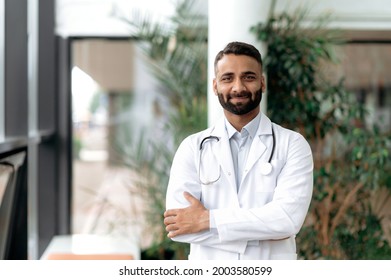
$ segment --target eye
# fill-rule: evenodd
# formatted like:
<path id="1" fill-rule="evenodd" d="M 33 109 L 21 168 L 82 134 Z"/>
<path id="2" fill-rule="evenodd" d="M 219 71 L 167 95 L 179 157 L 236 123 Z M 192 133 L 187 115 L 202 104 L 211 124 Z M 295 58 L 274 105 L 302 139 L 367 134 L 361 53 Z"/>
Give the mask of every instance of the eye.
<path id="1" fill-rule="evenodd" d="M 250 81 L 257 79 L 256 78 L 256 76 L 254 75 L 245 75 L 244 78 L 245 80 Z"/>
<path id="2" fill-rule="evenodd" d="M 222 82 L 228 82 L 232 81 L 232 77 L 230 76 L 223 76 L 221 79 Z"/>

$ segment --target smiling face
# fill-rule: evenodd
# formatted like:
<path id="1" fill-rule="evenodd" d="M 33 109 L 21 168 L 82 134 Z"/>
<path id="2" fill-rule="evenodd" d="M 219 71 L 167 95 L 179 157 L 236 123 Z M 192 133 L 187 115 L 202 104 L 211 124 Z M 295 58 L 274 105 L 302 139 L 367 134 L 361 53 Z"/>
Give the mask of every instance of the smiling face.
<path id="1" fill-rule="evenodd" d="M 259 105 L 262 98 L 262 93 L 265 89 L 265 79 L 262 73 L 262 67 L 257 60 L 249 56 L 244 55 L 226 54 L 216 63 L 215 72 L 216 77 L 213 81 L 213 86 L 215 94 L 217 95 L 226 115 L 228 114 L 241 115 L 252 114 L 256 115 L 259 111 Z"/>

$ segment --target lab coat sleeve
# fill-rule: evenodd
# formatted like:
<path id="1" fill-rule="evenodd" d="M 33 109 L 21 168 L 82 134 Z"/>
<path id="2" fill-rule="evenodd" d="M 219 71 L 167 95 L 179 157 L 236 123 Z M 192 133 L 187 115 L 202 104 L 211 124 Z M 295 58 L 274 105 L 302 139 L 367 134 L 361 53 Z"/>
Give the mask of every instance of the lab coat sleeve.
<path id="1" fill-rule="evenodd" d="M 277 178 L 276 184 L 272 201 L 258 208 L 242 209 L 218 209 L 212 210 L 220 238 L 223 242 L 230 242 L 240 240 L 274 240 L 283 239 L 297 234 L 302 226 L 307 213 L 312 195 L 313 185 L 313 160 L 310 147 L 307 142 L 300 134 L 294 133 L 290 140 L 286 155 L 286 161 Z"/>
<path id="2" fill-rule="evenodd" d="M 183 193 L 187 191 L 199 200 L 201 196 L 201 186 L 199 182 L 199 177 L 197 172 L 198 160 L 198 151 L 196 151 L 198 145 L 195 137 L 190 136 L 183 141 L 179 147 L 174 157 L 170 173 L 170 177 L 167 189 L 166 198 L 166 209 L 175 209 L 189 207 L 189 202 L 184 198 Z M 247 245 L 247 241 L 239 240 L 226 241 L 222 242 L 219 238 L 218 233 L 216 229 L 210 229 L 210 230 L 192 234 L 186 234 L 175 237 L 171 239 L 178 242 L 198 244 L 232 252 L 239 253 L 243 253 Z"/>

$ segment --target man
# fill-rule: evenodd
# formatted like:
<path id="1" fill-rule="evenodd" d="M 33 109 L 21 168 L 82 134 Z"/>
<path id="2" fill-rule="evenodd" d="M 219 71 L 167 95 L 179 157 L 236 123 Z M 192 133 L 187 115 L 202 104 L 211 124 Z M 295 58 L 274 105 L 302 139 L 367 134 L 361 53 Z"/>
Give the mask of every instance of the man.
<path id="1" fill-rule="evenodd" d="M 260 53 L 254 46 L 240 42 L 232 42 L 217 54 L 214 65 L 215 73 L 213 88 L 224 111 L 224 116 L 215 126 L 190 136 L 183 141 L 177 151 L 173 161 L 167 193 L 166 202 L 167 210 L 164 214 L 164 221 L 168 235 L 173 241 L 191 243 L 189 259 L 297 259 L 295 237 L 299 231 L 307 214 L 312 194 L 313 182 L 313 161 L 310 147 L 305 139 L 299 134 L 271 122 L 267 116 L 260 112 L 260 103 L 265 87 L 265 79 L 262 73 L 262 61 Z"/>

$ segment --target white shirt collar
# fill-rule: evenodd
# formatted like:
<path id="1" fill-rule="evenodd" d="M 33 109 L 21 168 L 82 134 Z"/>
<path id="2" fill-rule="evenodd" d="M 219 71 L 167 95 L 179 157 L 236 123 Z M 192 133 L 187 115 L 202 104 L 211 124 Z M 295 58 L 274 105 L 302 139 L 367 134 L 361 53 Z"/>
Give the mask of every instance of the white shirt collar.
<path id="1" fill-rule="evenodd" d="M 257 116 L 242 128 L 242 130 L 245 129 L 249 134 L 252 139 L 254 138 L 259 126 L 261 118 L 261 113 L 259 112 Z M 225 117 L 225 126 L 228 136 L 229 140 L 237 131 L 227 119 Z"/>

